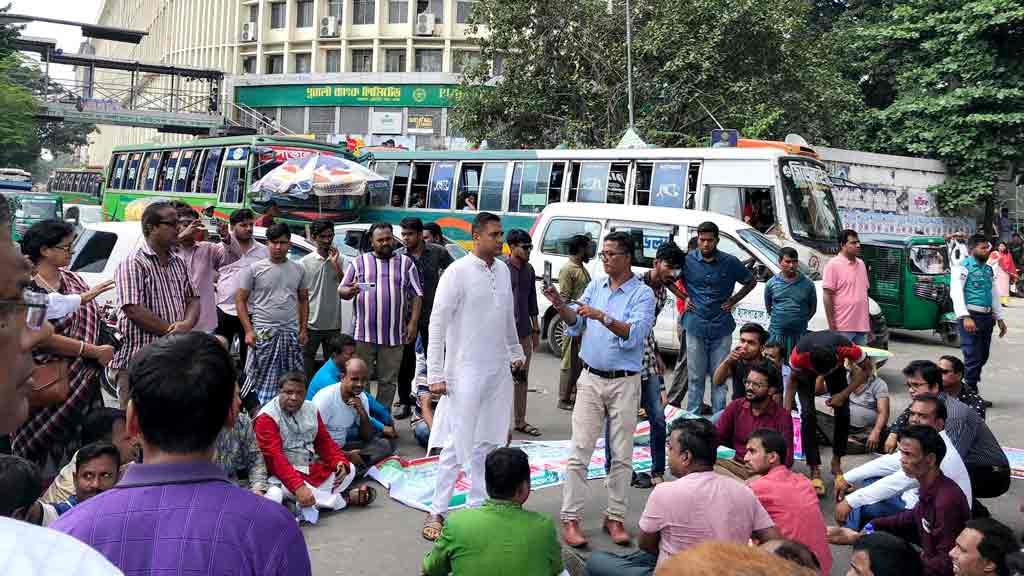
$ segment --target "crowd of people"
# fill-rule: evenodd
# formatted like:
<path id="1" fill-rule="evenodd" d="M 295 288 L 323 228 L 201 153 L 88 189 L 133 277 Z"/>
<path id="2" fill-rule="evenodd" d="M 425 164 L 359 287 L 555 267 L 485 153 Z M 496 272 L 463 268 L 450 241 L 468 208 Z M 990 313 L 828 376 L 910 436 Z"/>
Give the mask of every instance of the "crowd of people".
<path id="1" fill-rule="evenodd" d="M 10 437 L 0 461 L 0 560 L 15 573 L 187 573 L 309 574 L 311 561 L 299 525 L 318 522 L 320 512 L 373 505 L 378 491 L 365 479 L 370 468 L 396 453 L 400 421 L 408 419 L 415 442 L 437 458 L 436 484 L 420 534 L 434 545 L 421 564 L 422 574 L 697 574 L 725 566 L 745 574 L 830 574 L 833 545 L 852 545 L 851 574 L 1007 575 L 1020 557 L 1013 531 L 991 517 L 982 501 L 1008 492 L 1011 466 L 985 419 L 988 406 L 978 391 L 994 328 L 1007 332 L 988 239 L 971 237 L 969 254 L 952 269 L 952 297 L 961 328 L 963 355 L 910 361 L 902 371 L 912 403 L 890 423 L 889 391 L 872 361 L 867 275 L 856 232 L 843 231 L 839 254 L 825 266 L 822 303 L 792 248 L 779 250 L 779 271 L 764 287 L 770 325 L 742 324 L 733 347 L 734 308 L 759 282 L 753 271 L 719 248 L 719 229 L 706 221 L 685 251 L 670 240 L 659 247 L 650 271 L 634 273 L 638 248 L 629 234 L 613 231 L 597 243 L 583 234 L 568 241 L 569 262 L 542 291 L 566 326 L 557 407 L 571 412 L 571 438 L 558 519 L 524 509 L 532 476 L 527 453 L 510 445 L 512 431 L 535 438 L 543 432 L 526 420 L 531 357 L 539 345 L 538 294 L 529 232 L 504 229 L 500 217 L 480 211 L 472 224 L 473 251 L 455 261 L 417 217 L 401 221 L 401 243 L 386 222 L 369 227 L 369 250 L 346 263 L 335 248 L 332 222 L 313 221 L 307 233 L 317 249 L 297 262 L 290 259 L 291 229 L 267 219 L 266 246 L 252 237 L 256 214 L 241 208 L 219 225 L 219 239 L 207 239 L 198 213 L 186 203 L 154 202 L 142 214 L 143 243 L 118 266 L 115 281 L 92 288 L 67 268 L 75 231 L 62 221 L 42 221 L 27 231 L 20 247 L 11 242 L 5 203 L 0 203 L 0 265 L 13 273 L 0 276 L 0 344 L 8 366 L 0 372 L 0 432 Z M 604 438 L 608 498 L 601 525 L 612 541 L 634 552 L 582 554 L 590 459 Z M 652 328 L 671 293 L 680 306 L 687 378 L 670 384 Z M 633 443 L 638 414 L 650 421 L 652 470 L 643 476 L 633 473 Z M 651 489 L 635 532 L 626 526 L 631 487 Z M 831 419 L 831 484 L 822 475 L 819 431 Z M 448 511 L 462 470 L 471 482 L 466 511 Z M 116 330 L 108 325 L 95 298 L 109 289 L 115 292 Z M 794 470 L 796 413 L 807 476 Z M 843 467 L 850 449 L 876 454 L 860 467 Z M 830 330 L 807 331 L 820 304 Z M 353 301 L 352 327 L 342 326 L 342 301 Z M 834 518 L 826 521 L 820 504 L 832 489 Z M 687 409 L 666 425 L 666 405 Z M 590 276 L 595 255 L 605 274 Z"/>

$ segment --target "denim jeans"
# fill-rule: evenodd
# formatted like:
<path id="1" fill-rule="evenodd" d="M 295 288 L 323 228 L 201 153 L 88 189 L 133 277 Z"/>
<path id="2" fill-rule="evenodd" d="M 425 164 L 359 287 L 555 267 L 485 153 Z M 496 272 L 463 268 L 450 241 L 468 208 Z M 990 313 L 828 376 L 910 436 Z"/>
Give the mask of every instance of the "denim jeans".
<path id="1" fill-rule="evenodd" d="M 847 518 L 845 526 L 854 530 L 860 531 L 868 523 L 874 519 L 896 514 L 905 510 L 905 505 L 900 495 L 898 494 L 877 503 L 853 508 Z M 867 486 L 882 478 L 872 478 L 864 481 L 862 488 Z"/>
<path id="2" fill-rule="evenodd" d="M 972 390 L 977 390 L 983 367 L 988 361 L 995 319 L 991 314 L 972 313 L 970 317 L 974 320 L 976 330 L 973 334 L 966 331 L 963 325 L 963 319 L 958 320 L 959 332 L 965 368 L 964 381 L 965 386 Z"/>
<path id="3" fill-rule="evenodd" d="M 706 383 L 708 379 L 729 354 L 732 341 L 731 334 L 715 339 L 704 339 L 688 332 L 686 342 L 689 388 L 687 399 L 687 410 L 692 413 L 698 414 L 702 405 Z M 712 386 L 711 396 L 713 412 L 718 412 L 725 408 L 728 391 L 726 386 Z"/>
<path id="4" fill-rule="evenodd" d="M 841 331 L 837 331 L 838 334 L 843 336 L 850 340 L 853 344 L 862 345 L 866 345 L 867 339 L 867 332 Z"/>
<path id="5" fill-rule="evenodd" d="M 666 425 L 664 413 L 664 408 L 661 403 L 661 387 L 664 376 L 652 373 L 649 378 L 641 380 L 641 405 L 647 414 L 647 419 L 650 425 L 650 446 L 652 457 L 652 463 L 651 476 L 663 476 L 665 469 L 666 439 Z M 610 469 L 611 455 L 608 421 L 605 422 L 605 463 L 606 471 Z"/>
<path id="6" fill-rule="evenodd" d="M 427 425 L 425 420 L 422 420 L 416 424 L 413 430 L 414 436 L 417 442 L 422 448 L 426 449 L 429 443 L 430 431 L 429 427 Z"/>
<path id="7" fill-rule="evenodd" d="M 645 576 L 653 574 L 659 557 L 642 550 L 637 550 L 630 553 L 622 555 L 599 551 L 595 551 L 588 560 L 586 566 L 586 573 L 591 576 Z"/>

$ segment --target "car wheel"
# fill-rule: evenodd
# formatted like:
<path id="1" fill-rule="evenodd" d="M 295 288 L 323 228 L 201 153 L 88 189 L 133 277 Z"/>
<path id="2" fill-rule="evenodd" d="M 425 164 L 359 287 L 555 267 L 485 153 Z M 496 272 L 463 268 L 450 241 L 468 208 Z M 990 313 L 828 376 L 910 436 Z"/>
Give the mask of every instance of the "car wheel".
<path id="1" fill-rule="evenodd" d="M 548 322 L 547 339 L 549 349 L 553 355 L 561 357 L 563 348 L 563 342 L 566 335 L 566 326 L 564 322 L 560 317 L 556 315 Z"/>

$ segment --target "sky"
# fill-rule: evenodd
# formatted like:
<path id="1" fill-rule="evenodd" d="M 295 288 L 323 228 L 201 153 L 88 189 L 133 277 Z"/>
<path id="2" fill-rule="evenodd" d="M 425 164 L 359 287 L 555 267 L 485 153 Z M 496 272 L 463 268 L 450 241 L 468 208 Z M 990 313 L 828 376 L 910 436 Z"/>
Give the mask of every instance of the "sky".
<path id="1" fill-rule="evenodd" d="M 88 23 L 95 23 L 102 0 L 13 0 L 10 13 L 36 16 Z M 70 53 L 77 53 L 83 39 L 80 29 L 76 27 L 49 23 L 32 22 L 27 24 L 22 34 L 26 36 L 47 38 L 57 40 L 58 48 Z M 73 79 L 74 75 L 70 66 L 52 66 L 50 75 L 56 79 Z M 0 5 L 5 4 L 4 0 L 0 0 Z"/>

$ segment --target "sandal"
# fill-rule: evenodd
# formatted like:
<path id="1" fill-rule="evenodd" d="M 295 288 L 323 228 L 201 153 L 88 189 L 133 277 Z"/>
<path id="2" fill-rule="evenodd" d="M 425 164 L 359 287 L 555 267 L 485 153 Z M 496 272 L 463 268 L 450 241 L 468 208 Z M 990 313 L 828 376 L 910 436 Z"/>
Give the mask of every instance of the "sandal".
<path id="1" fill-rule="evenodd" d="M 515 427 L 514 430 L 521 433 L 526 434 L 530 436 L 537 437 L 541 436 L 542 434 L 540 430 L 534 426 L 527 423 L 525 423 L 520 426 Z"/>
<path id="2" fill-rule="evenodd" d="M 663 476 L 659 475 L 652 475 L 651 478 L 651 482 L 652 486 L 656 486 L 664 482 L 664 480 Z"/>
<path id="3" fill-rule="evenodd" d="M 428 514 L 423 524 L 421 535 L 426 541 L 434 542 L 439 538 L 444 524 L 444 519 L 440 515 Z"/>
<path id="4" fill-rule="evenodd" d="M 377 494 L 376 490 L 371 486 L 365 484 L 359 487 L 349 490 L 344 497 L 349 506 L 362 507 L 367 507 L 375 501 Z"/>
<path id="5" fill-rule="evenodd" d="M 827 490 L 821 477 L 811 477 L 811 483 L 816 493 L 819 498 L 825 497 L 827 493 Z"/>

